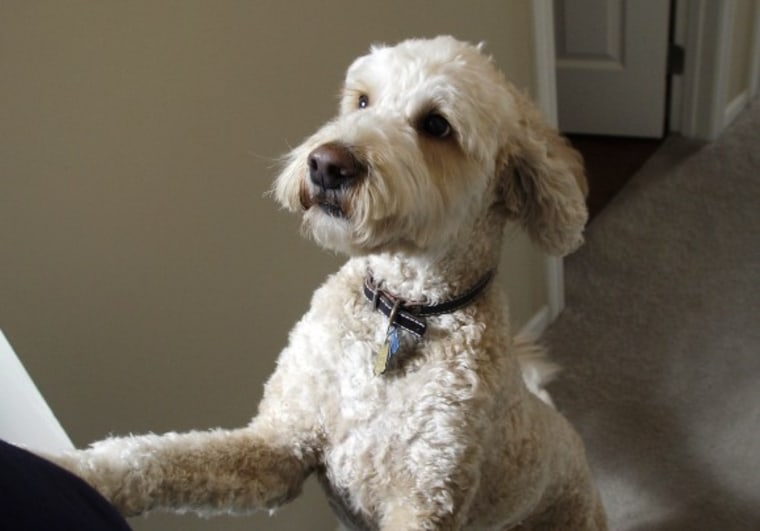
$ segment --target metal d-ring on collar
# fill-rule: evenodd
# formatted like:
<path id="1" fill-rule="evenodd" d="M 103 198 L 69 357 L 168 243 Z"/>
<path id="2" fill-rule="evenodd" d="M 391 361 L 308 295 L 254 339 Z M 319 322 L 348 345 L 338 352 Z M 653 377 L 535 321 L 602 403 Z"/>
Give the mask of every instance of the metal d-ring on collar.
<path id="1" fill-rule="evenodd" d="M 424 336 L 427 326 L 426 317 L 450 313 L 470 304 L 483 292 L 493 278 L 495 271 L 490 269 L 480 280 L 467 291 L 459 296 L 439 304 L 431 305 L 409 304 L 381 289 L 371 276 L 366 276 L 363 288 L 364 295 L 372 304 L 375 309 L 379 309 L 390 321 L 389 325 L 397 325 L 419 337 Z"/>

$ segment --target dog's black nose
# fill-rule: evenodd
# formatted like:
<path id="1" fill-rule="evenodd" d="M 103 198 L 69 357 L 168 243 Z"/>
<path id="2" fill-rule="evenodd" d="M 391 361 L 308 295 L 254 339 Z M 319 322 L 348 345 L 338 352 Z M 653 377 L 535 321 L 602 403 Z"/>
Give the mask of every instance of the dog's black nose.
<path id="1" fill-rule="evenodd" d="M 325 190 L 332 190 L 351 185 L 363 172 L 362 166 L 347 146 L 337 143 L 326 143 L 313 150 L 308 156 L 308 162 L 310 178 L 313 184 Z"/>

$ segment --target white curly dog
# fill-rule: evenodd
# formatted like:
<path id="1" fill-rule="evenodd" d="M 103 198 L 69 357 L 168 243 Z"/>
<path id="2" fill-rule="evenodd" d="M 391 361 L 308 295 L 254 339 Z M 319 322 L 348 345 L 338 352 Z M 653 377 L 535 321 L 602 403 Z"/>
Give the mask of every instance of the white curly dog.
<path id="1" fill-rule="evenodd" d="M 91 483 L 127 516 L 158 509 L 215 514 L 274 509 L 297 496 L 306 477 L 316 472 L 339 519 L 349 529 L 414 530 L 453 529 L 606 530 L 604 513 L 578 435 L 558 412 L 538 396 L 543 373 L 531 364 L 536 348 L 511 336 L 507 307 L 499 290 L 489 282 L 499 260 L 504 225 L 515 220 L 547 251 L 563 255 L 579 246 L 587 218 L 582 160 L 542 119 L 530 102 L 504 79 L 481 49 L 445 36 L 429 40 L 409 40 L 392 47 L 378 46 L 349 66 L 338 115 L 289 154 L 272 192 L 284 207 L 303 214 L 303 230 L 322 246 L 348 254 L 348 262 L 315 292 L 309 311 L 294 327 L 254 419 L 242 429 L 111 438 L 55 459 Z"/>

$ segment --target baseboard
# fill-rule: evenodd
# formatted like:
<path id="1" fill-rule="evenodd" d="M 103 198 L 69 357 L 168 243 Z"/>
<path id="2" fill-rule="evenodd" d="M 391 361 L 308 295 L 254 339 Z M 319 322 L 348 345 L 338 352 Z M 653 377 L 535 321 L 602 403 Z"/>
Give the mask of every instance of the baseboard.
<path id="1" fill-rule="evenodd" d="M 738 116 L 747 105 L 749 101 L 749 95 L 748 91 L 744 91 L 733 99 L 726 107 L 724 112 L 723 127 L 724 128 L 731 124 Z"/>
<path id="2" fill-rule="evenodd" d="M 520 329 L 518 334 L 525 337 L 539 338 L 546 330 L 550 323 L 550 310 L 548 306 L 544 306 L 536 312 Z"/>

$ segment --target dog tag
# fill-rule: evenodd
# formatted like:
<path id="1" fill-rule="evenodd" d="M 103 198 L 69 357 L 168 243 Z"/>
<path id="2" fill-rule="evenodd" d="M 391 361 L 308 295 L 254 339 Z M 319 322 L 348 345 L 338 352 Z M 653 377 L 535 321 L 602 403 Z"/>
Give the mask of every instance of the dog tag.
<path id="1" fill-rule="evenodd" d="M 398 328 L 395 324 L 395 319 L 401 305 L 400 300 L 397 300 L 389 314 L 389 325 L 386 333 L 386 337 L 380 349 L 377 353 L 375 358 L 374 371 L 375 376 L 379 376 L 387 371 L 392 357 L 399 351 L 399 333 Z"/>
<path id="2" fill-rule="evenodd" d="M 399 350 L 399 344 L 398 329 L 395 325 L 391 324 L 388 330 L 385 341 L 376 355 L 374 367 L 374 374 L 378 376 L 386 372 L 392 358 Z"/>

